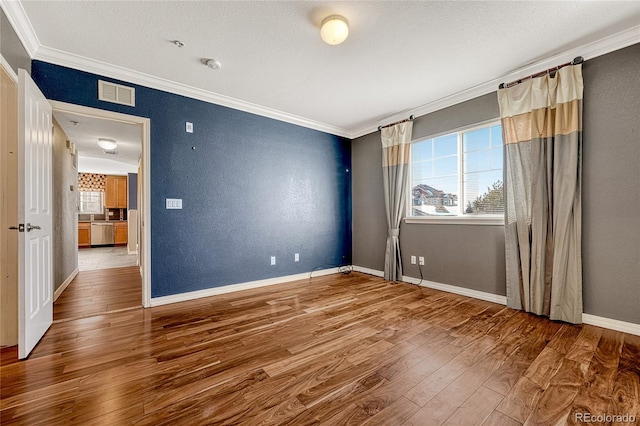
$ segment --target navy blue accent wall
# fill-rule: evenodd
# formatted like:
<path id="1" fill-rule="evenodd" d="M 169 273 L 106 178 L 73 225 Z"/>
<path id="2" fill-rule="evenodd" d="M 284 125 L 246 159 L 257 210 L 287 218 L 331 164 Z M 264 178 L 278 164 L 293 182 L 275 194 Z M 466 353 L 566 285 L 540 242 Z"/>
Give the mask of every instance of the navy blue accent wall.
<path id="1" fill-rule="evenodd" d="M 127 183 L 128 181 L 128 210 L 137 210 L 138 184 L 138 175 L 134 173 L 129 173 Z"/>
<path id="2" fill-rule="evenodd" d="M 32 61 L 32 77 L 48 99 L 151 118 L 151 216 L 152 296 L 156 297 L 250 281 L 307 272 L 317 267 L 327 268 L 351 262 L 351 142 L 344 138 L 244 112 L 39 61 Z M 97 100 L 97 82 L 98 78 L 136 87 L 136 107 L 130 107 Z M 165 210 L 165 198 L 182 198 L 183 210 Z M 185 133 L 185 121 L 194 122 L 194 134 Z M 277 256 L 277 265 L 270 267 L 270 256 Z M 294 253 L 300 253 L 300 262 L 294 262 Z"/>

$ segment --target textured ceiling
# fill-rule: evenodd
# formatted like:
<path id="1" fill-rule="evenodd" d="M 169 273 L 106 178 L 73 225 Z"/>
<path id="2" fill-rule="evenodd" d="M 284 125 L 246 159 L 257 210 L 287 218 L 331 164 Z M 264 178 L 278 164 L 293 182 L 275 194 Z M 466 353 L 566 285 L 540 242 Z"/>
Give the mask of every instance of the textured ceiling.
<path id="1" fill-rule="evenodd" d="M 53 114 L 56 120 L 60 125 L 69 139 L 75 144 L 78 154 L 78 171 L 109 174 L 117 174 L 136 173 L 142 149 L 141 129 L 139 126 L 125 123 L 58 111 L 54 110 Z M 108 138 L 116 140 L 118 144 L 115 155 L 107 154 L 97 145 L 98 138 Z M 79 123 L 75 126 L 73 122 Z"/>
<path id="2" fill-rule="evenodd" d="M 440 1 L 418 2 L 378 2 L 160 1 L 121 2 L 117 1 L 22 1 L 22 5 L 41 46 L 79 57 L 114 65 L 284 113 L 337 129 L 336 134 L 353 134 L 398 113 L 411 110 L 511 73 L 529 65 L 631 28 L 640 35 L 640 2 L 583 1 L 527 2 Z M 319 37 L 319 24 L 324 17 L 335 13 L 342 14 L 350 22 L 350 37 L 340 46 L 328 46 Z M 222 63 L 222 70 L 212 71 L 200 62 L 202 58 L 215 58 Z M 186 47 L 178 48 L 170 42 L 175 39 L 183 41 Z"/>

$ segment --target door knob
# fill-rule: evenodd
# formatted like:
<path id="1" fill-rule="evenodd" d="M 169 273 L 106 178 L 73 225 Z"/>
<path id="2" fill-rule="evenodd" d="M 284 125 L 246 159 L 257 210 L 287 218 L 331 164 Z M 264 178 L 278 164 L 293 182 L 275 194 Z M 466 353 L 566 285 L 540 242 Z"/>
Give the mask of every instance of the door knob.
<path id="1" fill-rule="evenodd" d="M 24 224 L 20 224 L 17 226 L 10 226 L 9 229 L 12 230 L 18 230 L 20 232 L 24 232 Z"/>
<path id="2" fill-rule="evenodd" d="M 41 228 L 40 226 L 32 225 L 29 223 L 28 222 L 26 226 L 27 232 L 29 232 L 34 229 L 36 229 L 40 230 Z"/>

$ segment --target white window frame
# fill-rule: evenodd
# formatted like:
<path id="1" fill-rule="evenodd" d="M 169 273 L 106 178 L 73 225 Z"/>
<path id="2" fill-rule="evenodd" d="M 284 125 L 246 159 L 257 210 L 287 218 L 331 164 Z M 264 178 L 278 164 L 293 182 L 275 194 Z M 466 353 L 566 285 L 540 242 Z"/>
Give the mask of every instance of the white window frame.
<path id="1" fill-rule="evenodd" d="M 460 214 L 453 216 L 411 216 L 412 210 L 412 159 L 410 154 L 409 165 L 409 186 L 407 190 L 406 205 L 405 223 L 414 224 L 447 224 L 470 225 L 479 225 L 504 226 L 504 215 L 482 215 Z M 412 144 L 439 137 L 456 133 L 457 135 L 458 157 L 458 190 L 459 188 L 458 207 L 460 212 L 464 205 L 464 178 L 463 169 L 464 153 L 463 148 L 462 133 L 471 131 L 486 127 L 490 127 L 501 124 L 500 118 L 489 120 L 431 135 L 418 139 L 412 140 Z M 410 152 L 414 152 L 412 148 Z"/>
<path id="2" fill-rule="evenodd" d="M 100 194 L 100 207 L 104 206 L 104 192 L 100 191 L 79 191 L 78 198 L 78 210 L 80 214 L 100 214 L 104 213 L 102 210 L 102 208 L 97 211 L 83 211 L 82 209 L 84 205 L 82 197 L 82 194 L 86 192 L 92 193 L 96 193 Z"/>

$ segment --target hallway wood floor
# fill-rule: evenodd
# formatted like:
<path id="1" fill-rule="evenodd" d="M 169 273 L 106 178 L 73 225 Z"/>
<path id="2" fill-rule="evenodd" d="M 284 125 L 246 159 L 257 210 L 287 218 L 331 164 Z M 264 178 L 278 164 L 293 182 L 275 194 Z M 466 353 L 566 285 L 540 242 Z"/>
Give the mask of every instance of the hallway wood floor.
<path id="1" fill-rule="evenodd" d="M 371 276 L 355 273 L 348 276 L 339 274 L 148 309 L 139 309 L 55 323 L 27 361 L 15 362 L 15 350 L 2 350 L 0 421 L 1 425 L 122 425 L 275 424 L 378 425 L 543 425 L 575 423 L 575 415 L 581 413 L 639 416 L 640 337 L 590 326 L 574 326 L 547 320 L 487 302 L 407 284 L 393 284 Z"/>
<path id="2" fill-rule="evenodd" d="M 142 285 L 139 267 L 135 266 L 129 267 L 88 271 L 80 271 L 74 279 L 54 303 L 54 321 L 64 321 L 75 318 L 97 315 L 103 313 L 133 308 L 142 306 Z"/>

